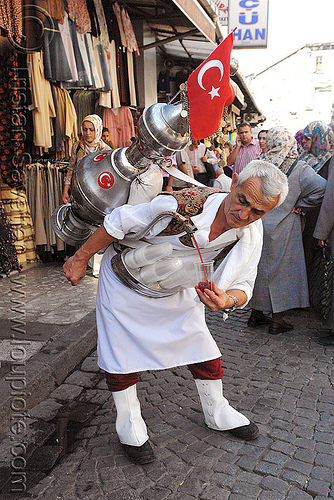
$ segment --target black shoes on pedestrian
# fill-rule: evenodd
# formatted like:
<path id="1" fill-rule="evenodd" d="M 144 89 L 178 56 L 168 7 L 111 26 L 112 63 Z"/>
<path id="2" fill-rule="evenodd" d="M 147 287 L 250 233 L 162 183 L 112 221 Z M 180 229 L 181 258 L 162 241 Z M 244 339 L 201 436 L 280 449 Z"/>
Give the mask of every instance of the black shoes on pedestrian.
<path id="1" fill-rule="evenodd" d="M 122 446 L 126 454 L 130 461 L 136 464 L 143 465 L 153 462 L 155 458 L 154 453 L 149 441 L 147 441 L 141 446 L 134 446 L 130 445 L 122 444 Z"/>
<path id="2" fill-rule="evenodd" d="M 268 324 L 269 328 L 268 333 L 272 335 L 275 335 L 286 332 L 291 331 L 295 328 L 293 325 L 284 321 L 280 322 L 276 322 L 264 315 L 262 311 L 252 310 L 252 311 L 247 323 L 248 327 L 254 328 Z"/>
<path id="3" fill-rule="evenodd" d="M 284 321 L 279 323 L 280 322 L 271 321 L 270 324 L 269 328 L 268 333 L 272 335 L 276 335 L 281 333 L 285 333 L 286 332 L 291 331 L 294 329 L 294 325 L 291 324 Z"/>
<path id="4" fill-rule="evenodd" d="M 266 316 L 260 311 L 258 311 L 252 310 L 251 315 L 249 318 L 247 323 L 248 327 L 255 328 L 259 326 L 265 325 L 270 323 L 271 319 Z"/>
<path id="5" fill-rule="evenodd" d="M 238 438 L 243 439 L 247 441 L 256 440 L 259 436 L 259 430 L 257 426 L 252 422 L 249 423 L 251 424 L 232 429 L 227 432 L 229 432 L 234 436 Z"/>

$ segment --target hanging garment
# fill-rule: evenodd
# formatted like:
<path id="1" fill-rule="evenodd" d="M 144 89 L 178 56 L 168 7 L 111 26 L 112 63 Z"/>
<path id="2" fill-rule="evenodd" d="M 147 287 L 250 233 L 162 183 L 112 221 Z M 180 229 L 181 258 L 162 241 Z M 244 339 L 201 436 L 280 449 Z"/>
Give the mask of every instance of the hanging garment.
<path id="1" fill-rule="evenodd" d="M 129 52 L 128 50 L 127 54 L 128 72 L 129 91 L 130 97 L 130 105 L 133 106 L 137 106 L 136 88 L 135 84 L 134 71 L 134 66 L 133 62 L 134 52 Z"/>
<path id="2" fill-rule="evenodd" d="M 117 2 L 112 5 L 114 14 L 118 28 L 118 37 L 119 45 L 117 45 L 118 49 L 117 58 L 117 68 L 119 68 L 118 77 L 120 88 L 120 92 L 121 104 L 126 105 L 131 105 L 129 84 L 128 59 L 128 53 L 126 47 L 126 38 L 121 15 L 121 11 L 119 6 Z"/>
<path id="3" fill-rule="evenodd" d="M 45 0 L 46 2 L 46 9 L 44 9 L 48 12 L 49 16 L 55 19 L 61 23 L 63 23 L 65 15 L 65 8 L 63 0 Z"/>
<path id="4" fill-rule="evenodd" d="M 35 146 L 46 148 L 51 148 L 52 144 L 52 137 L 53 133 L 52 120 L 56 115 L 51 89 L 50 82 L 45 79 L 44 74 L 44 68 L 42 52 L 35 52 L 27 54 L 27 62 L 29 73 L 29 77 L 32 96 L 32 104 L 28 107 L 32 111 L 34 123 L 34 137 L 33 141 Z"/>
<path id="5" fill-rule="evenodd" d="M 100 34 L 100 29 L 97 15 L 94 3 L 94 0 L 86 0 L 87 7 L 91 23 L 91 28 L 90 32 L 93 37 L 98 37 Z"/>
<path id="6" fill-rule="evenodd" d="M 92 43 L 93 55 L 95 62 L 97 73 L 98 75 L 99 87 L 96 88 L 103 88 L 105 85 L 102 69 L 100 60 L 98 47 L 100 44 L 97 38 L 92 38 Z"/>
<path id="7" fill-rule="evenodd" d="M 110 77 L 107 60 L 106 53 L 104 47 L 100 43 L 97 47 L 100 63 L 101 68 L 104 82 L 104 87 L 100 90 L 105 91 L 111 91 L 112 89 L 111 79 Z"/>
<path id="8" fill-rule="evenodd" d="M 105 15 L 102 3 L 102 0 L 94 0 L 94 3 L 97 16 L 100 30 L 99 41 L 103 46 L 107 51 L 110 43 L 106 21 Z"/>
<path id="9" fill-rule="evenodd" d="M 116 66 L 116 57 L 115 42 L 116 41 L 112 40 L 109 45 L 109 50 L 107 53 L 107 64 L 112 86 L 112 91 L 108 92 L 100 92 L 99 105 L 106 108 L 120 107 L 120 100 L 119 96 L 117 75 Z M 103 117 L 103 111 L 102 114 Z"/>
<path id="10" fill-rule="evenodd" d="M 77 90 L 72 97 L 73 102 L 76 112 L 77 116 L 77 120 L 78 130 L 79 130 L 84 118 L 88 115 L 95 114 L 95 106 L 97 101 L 99 97 L 99 93 L 94 90 Z"/>
<path id="11" fill-rule="evenodd" d="M 1 117 L 0 130 L 0 146 L 1 150 L 0 159 L 0 170 L 3 181 L 11 187 L 22 187 L 23 183 L 23 179 L 24 143 L 26 139 L 25 122 L 25 113 L 23 110 L 26 103 L 21 101 L 26 97 L 26 93 L 22 94 L 18 69 L 18 62 L 16 54 L 9 52 L 4 53 L 0 53 L 1 62 L 0 69 L 0 113 Z"/>
<path id="12" fill-rule="evenodd" d="M 58 165 L 48 162 L 46 166 L 39 163 L 30 164 L 25 167 L 26 190 L 28 203 L 30 207 L 32 221 L 35 233 L 36 245 L 44 247 L 44 250 L 51 251 L 52 247 L 56 247 L 58 251 L 64 250 L 64 244 L 54 233 L 51 226 L 51 216 L 56 207 L 61 204 L 62 179 L 59 174 L 59 169 Z"/>
<path id="13" fill-rule="evenodd" d="M 46 18 L 44 25 L 43 36 L 43 51 L 44 71 L 44 75 L 46 79 L 60 82 L 70 80 L 72 75 L 63 42 L 59 29 L 58 21 L 55 19 Z"/>
<path id="14" fill-rule="evenodd" d="M 0 27 L 7 31 L 8 35 L 12 38 L 18 43 L 20 43 L 22 35 L 22 2 L 19 0 L 14 0 L 10 1 L 4 1 L 0 3 Z"/>
<path id="15" fill-rule="evenodd" d="M 69 15 L 70 19 L 76 23 L 78 33 L 81 34 L 87 33 L 91 28 L 91 23 L 87 7 L 86 0 L 67 0 L 68 10 Z"/>
<path id="16" fill-rule="evenodd" d="M 123 7 L 121 9 L 121 16 L 125 37 L 125 43 L 127 48 L 129 52 L 131 52 L 135 51 L 139 57 L 140 54 L 137 42 L 131 21 L 128 14 L 127 10 Z"/>
<path id="17" fill-rule="evenodd" d="M 51 84 L 51 87 L 54 104 L 55 106 L 56 116 L 53 120 L 53 131 L 54 133 L 52 137 L 52 146 L 51 150 L 56 153 L 56 155 L 60 157 L 64 156 L 65 148 L 62 132 L 59 119 L 58 104 L 58 98 L 56 90 L 54 84 Z"/>
<path id="18" fill-rule="evenodd" d="M 87 48 L 84 39 L 83 35 L 82 35 L 77 32 L 76 35 L 77 35 L 77 39 L 80 52 L 82 56 L 83 62 L 84 65 L 88 83 L 87 86 L 91 87 L 94 85 L 94 81 L 92 71 L 91 65 L 89 59 Z"/>
<path id="19" fill-rule="evenodd" d="M 101 81 L 97 66 L 96 60 L 96 56 L 94 52 L 91 35 L 88 33 L 84 35 L 84 40 L 87 52 L 87 54 L 93 79 L 93 84 L 94 88 L 98 89 L 102 87 L 103 87 L 103 82 Z"/>
<path id="20" fill-rule="evenodd" d="M 59 29 L 64 46 L 67 57 L 68 62 L 71 70 L 71 81 L 77 82 L 78 78 L 78 74 L 75 56 L 74 54 L 74 50 L 71 37 L 68 16 L 66 12 L 63 23 L 59 25 Z"/>
<path id="21" fill-rule="evenodd" d="M 118 95 L 113 97 L 113 107 L 118 107 L 122 104 L 130 104 L 127 74 L 127 64 L 124 60 L 124 55 L 126 59 L 126 52 L 125 47 L 122 46 L 122 41 L 119 29 L 119 25 L 114 10 L 113 4 L 108 0 L 102 0 L 110 40 L 114 41 L 114 48 L 115 66 L 114 70 L 117 76 L 117 84 L 118 86 L 117 91 Z M 114 87 L 114 80 L 112 80 L 113 85 Z"/>
<path id="22" fill-rule="evenodd" d="M 56 95 L 57 93 L 58 109 L 58 116 L 61 130 L 65 147 L 65 156 L 69 157 L 72 147 L 78 136 L 77 117 L 74 105 L 67 90 L 55 86 Z"/>
<path id="23" fill-rule="evenodd" d="M 105 109 L 103 116 L 103 125 L 109 129 L 110 137 L 111 140 L 117 149 L 118 148 L 132 145 L 131 138 L 135 136 L 135 132 L 133 118 L 130 109 L 126 106 L 122 106 L 119 108 Z"/>
<path id="24" fill-rule="evenodd" d="M 69 25 L 71 37 L 72 42 L 73 46 L 77 69 L 78 73 L 78 78 L 76 82 L 71 84 L 72 87 L 79 86 L 83 87 L 89 85 L 89 81 L 88 77 L 79 45 L 77 35 L 76 25 L 73 21 L 69 20 Z M 65 85 L 69 87 L 69 84 Z"/>

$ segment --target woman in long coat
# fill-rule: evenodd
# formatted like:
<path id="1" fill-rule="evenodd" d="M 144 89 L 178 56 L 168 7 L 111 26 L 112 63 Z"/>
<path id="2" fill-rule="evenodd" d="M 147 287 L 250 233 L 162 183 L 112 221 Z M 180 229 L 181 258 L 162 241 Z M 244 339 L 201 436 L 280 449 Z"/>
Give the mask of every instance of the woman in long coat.
<path id="1" fill-rule="evenodd" d="M 326 181 L 316 173 L 309 165 L 302 161 L 298 161 L 298 155 L 296 141 L 292 134 L 282 127 L 274 127 L 268 131 L 266 139 L 267 152 L 260 157 L 274 164 L 288 176 L 289 192 L 284 203 L 267 214 L 262 219 L 264 231 L 263 247 L 253 294 L 250 304 L 252 308 L 252 313 L 247 326 L 254 327 L 269 323 L 269 334 L 276 334 L 292 330 L 294 325 L 286 323 L 283 318 L 285 311 L 295 308 L 304 308 L 309 306 L 308 288 L 302 237 L 302 218 L 301 211 L 305 212 L 311 208 L 321 203 L 326 187 Z M 272 318 L 267 318 L 270 313 Z"/>
<path id="2" fill-rule="evenodd" d="M 328 169 L 330 161 L 334 154 L 334 133 L 330 126 L 320 121 L 313 121 L 306 126 L 301 132 L 301 140 L 305 151 L 301 155 L 299 159 L 305 162 L 313 168 L 313 170 L 326 180 L 328 179 Z M 305 220 L 305 227 L 303 233 L 303 239 L 307 272 L 309 277 L 312 269 L 312 265 L 313 257 L 316 246 L 316 242 L 313 236 L 320 208 L 319 206 L 307 212 Z"/>
<path id="3" fill-rule="evenodd" d="M 328 172 L 328 181 L 325 194 L 318 219 L 313 236 L 318 240 L 321 247 L 328 243 L 331 253 L 332 258 L 334 261 L 334 156 L 332 156 Z M 320 339 L 319 342 L 328 345 L 334 345 L 334 280 L 333 283 L 331 309 L 325 325 L 324 325 L 328 331 L 328 335 Z"/>

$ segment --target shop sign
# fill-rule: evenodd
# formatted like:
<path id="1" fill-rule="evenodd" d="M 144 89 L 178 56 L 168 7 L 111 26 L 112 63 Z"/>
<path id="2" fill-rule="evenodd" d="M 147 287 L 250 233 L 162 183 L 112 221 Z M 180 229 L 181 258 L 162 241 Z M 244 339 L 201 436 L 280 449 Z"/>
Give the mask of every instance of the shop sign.
<path id="1" fill-rule="evenodd" d="M 227 26 L 228 24 L 228 6 L 229 0 L 213 0 L 214 4 L 218 7 L 218 14 L 219 22 L 221 26 Z"/>
<path id="2" fill-rule="evenodd" d="M 243 0 L 237 1 L 235 0 L 230 2 L 228 10 L 228 21 L 229 31 L 232 31 L 235 27 L 234 36 L 234 41 L 233 48 L 267 48 L 268 14 L 268 6 L 269 0 Z"/>

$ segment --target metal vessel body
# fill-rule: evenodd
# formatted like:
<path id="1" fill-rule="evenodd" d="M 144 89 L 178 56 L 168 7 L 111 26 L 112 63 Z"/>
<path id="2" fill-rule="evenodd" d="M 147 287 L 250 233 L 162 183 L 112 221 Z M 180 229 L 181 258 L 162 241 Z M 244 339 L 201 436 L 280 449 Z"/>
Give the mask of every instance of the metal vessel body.
<path id="1" fill-rule="evenodd" d="M 131 146 L 109 151 L 99 151 L 89 154 L 80 160 L 74 169 L 71 182 L 71 197 L 69 205 L 58 207 L 51 217 L 52 226 L 58 237 L 69 244 L 77 245 L 83 243 L 89 236 L 95 228 L 102 224 L 105 215 L 115 208 L 127 203 L 131 184 L 133 180 L 148 169 L 151 164 L 171 155 L 176 151 L 184 149 L 189 141 L 189 134 L 181 132 L 187 129 L 187 118 L 183 117 L 182 104 L 172 105 L 158 103 L 146 108 L 139 120 L 138 127 L 138 135 L 135 141 Z"/>

